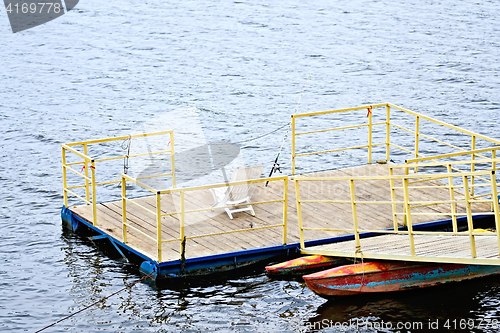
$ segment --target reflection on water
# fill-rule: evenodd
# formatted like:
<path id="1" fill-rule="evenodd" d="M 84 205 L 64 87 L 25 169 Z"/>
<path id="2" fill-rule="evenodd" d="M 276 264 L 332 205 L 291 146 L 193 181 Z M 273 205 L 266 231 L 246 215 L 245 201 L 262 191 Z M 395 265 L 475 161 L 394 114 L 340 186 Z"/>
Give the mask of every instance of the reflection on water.
<path id="1" fill-rule="evenodd" d="M 411 322 L 414 328 L 431 328 L 438 322 L 442 331 L 446 328 L 446 323 L 453 325 L 453 321 L 462 322 L 470 320 L 475 322 L 477 327 L 483 318 L 487 316 L 491 318 L 498 318 L 498 308 L 481 311 L 476 311 L 482 301 L 497 305 L 500 299 L 498 295 L 500 285 L 496 276 L 482 279 L 406 292 L 332 299 L 318 307 L 315 315 L 308 320 L 304 327 L 317 328 L 335 325 L 335 323 L 356 323 L 361 327 L 367 327 L 369 331 L 377 332 L 376 327 L 396 327 L 397 323 L 406 323 Z M 484 329 L 487 322 L 483 322 Z"/>
<path id="2" fill-rule="evenodd" d="M 214 331 L 222 327 L 242 331 L 317 332 L 355 331 L 380 332 L 391 332 L 400 323 L 414 327 L 408 331 L 419 331 L 420 324 L 424 328 L 438 324 L 442 327 L 454 320 L 490 320 L 499 318 L 500 285 L 495 277 L 437 287 L 398 293 L 336 298 L 327 301 L 313 294 L 299 278 L 286 281 L 271 279 L 264 274 L 262 264 L 242 270 L 211 278 L 199 278 L 180 281 L 165 281 L 159 285 L 152 283 L 142 283 L 115 296 L 79 315 L 98 327 L 133 329 L 146 327 L 156 332 L 187 331 L 209 330 Z M 68 313 L 73 312 L 112 293 L 125 285 L 138 280 L 137 267 L 106 258 L 92 246 L 78 238 L 67 234 L 64 239 L 67 246 L 63 248 L 71 287 L 68 293 L 75 300 L 75 304 L 67 309 Z M 82 320 L 77 317 L 61 326 L 68 328 Z"/>

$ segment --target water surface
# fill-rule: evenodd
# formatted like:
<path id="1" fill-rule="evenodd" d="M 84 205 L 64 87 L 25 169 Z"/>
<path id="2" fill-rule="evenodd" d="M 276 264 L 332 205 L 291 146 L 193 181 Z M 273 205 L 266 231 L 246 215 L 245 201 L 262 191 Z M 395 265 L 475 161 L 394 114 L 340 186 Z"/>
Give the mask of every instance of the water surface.
<path id="1" fill-rule="evenodd" d="M 75 9 L 55 21 L 12 35 L 5 12 L 0 10 L 0 221 L 0 331 L 35 331 L 140 278 L 134 268 L 110 259 L 80 239 L 63 233 L 59 213 L 62 203 L 61 189 L 60 144 L 67 142 L 125 134 L 165 112 L 192 105 L 196 106 L 205 133 L 211 141 L 241 142 L 271 131 L 286 124 L 309 77 L 298 112 L 311 112 L 387 101 L 498 139 L 500 36 L 497 1 L 358 1 L 348 3 L 289 1 L 279 3 L 190 1 L 108 1 L 82 0 Z M 201 285 L 167 286 L 159 289 L 143 283 L 91 309 L 53 327 L 48 332 L 290 331 L 336 331 L 329 323 L 357 319 L 374 323 L 408 321 L 423 322 L 469 318 L 499 319 L 500 286 L 494 277 L 454 287 L 397 295 L 326 302 L 309 291 L 300 281 L 270 281 L 261 269 L 221 281 Z M 279 131 L 270 136 L 242 144 L 242 150 L 250 161 L 271 167 L 285 131 Z M 283 159 L 285 170 L 289 170 L 289 151 L 285 149 Z"/>

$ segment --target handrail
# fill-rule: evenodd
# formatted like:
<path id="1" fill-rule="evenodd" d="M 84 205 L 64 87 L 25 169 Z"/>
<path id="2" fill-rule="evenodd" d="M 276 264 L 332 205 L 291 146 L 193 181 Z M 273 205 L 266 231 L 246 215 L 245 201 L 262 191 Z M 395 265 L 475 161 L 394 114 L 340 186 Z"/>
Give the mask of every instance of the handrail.
<path id="1" fill-rule="evenodd" d="M 411 159 L 406 160 L 406 163 L 417 163 L 421 161 L 434 160 L 445 158 L 462 156 L 467 155 L 471 155 L 475 154 L 476 156 L 480 156 L 477 154 L 484 152 L 495 151 L 500 150 L 500 146 L 495 146 L 497 147 L 493 147 L 473 150 L 463 151 L 454 153 L 435 155 L 427 157 L 423 157 Z M 487 157 L 482 157 L 485 158 Z"/>
<path id="2" fill-rule="evenodd" d="M 382 176 L 348 176 L 326 177 L 314 177 L 296 176 L 291 178 L 295 184 L 297 210 L 301 249 L 305 249 L 304 230 L 329 231 L 340 231 L 354 234 L 356 252 L 362 252 L 362 245 L 360 241 L 360 234 L 364 232 L 373 232 L 381 234 L 390 234 L 407 235 L 411 256 L 417 257 L 414 239 L 414 235 L 430 234 L 435 235 L 467 235 L 469 239 L 471 258 L 477 258 L 475 237 L 480 236 L 493 235 L 497 237 L 498 251 L 500 255 L 500 221 L 498 195 L 498 187 L 495 170 L 464 172 L 460 174 L 451 172 L 439 174 L 440 178 L 446 178 L 450 179 L 448 199 L 442 197 L 432 201 L 425 201 L 411 198 L 410 191 L 419 186 L 410 186 L 410 180 L 421 179 L 428 179 L 432 180 L 436 178 L 436 174 L 412 174 L 396 175 Z M 328 226 L 324 228 L 310 228 L 306 226 L 306 222 L 302 219 L 303 204 L 314 204 L 316 203 L 334 203 L 351 204 L 352 220 L 352 228 L 345 229 Z M 402 215 L 405 219 L 407 230 L 400 230 L 395 219 L 394 226 L 391 230 L 375 230 L 363 229 L 359 227 L 357 208 L 361 204 L 371 204 L 392 205 L 393 216 Z M 340 181 L 349 183 L 349 200 L 301 199 L 299 183 L 311 181 L 320 182 Z M 391 201 L 372 201 L 356 198 L 354 182 L 368 180 L 387 180 L 391 182 Z M 452 217 L 453 232 L 422 232 L 413 231 L 412 216 L 420 216 L 423 215 L 444 215 Z M 474 232 L 473 216 L 478 215 L 472 212 L 472 203 L 491 203 L 492 213 L 495 219 L 496 231 L 485 233 Z M 489 199 L 476 200 L 470 195 L 469 182 L 470 177 L 489 176 L 489 182 L 490 192 L 480 197 L 489 197 Z M 414 213 L 412 209 L 425 207 L 426 204 L 450 204 L 450 212 L 439 212 L 431 211 Z M 466 232 L 458 232 L 456 216 L 466 216 L 468 228 Z M 403 200 L 397 200 L 394 194 L 395 188 L 403 191 Z M 464 185 L 458 186 L 453 186 L 452 178 L 460 178 Z M 456 212 L 457 204 L 465 205 L 465 212 L 461 213 Z M 456 188 L 463 188 L 462 198 L 456 198 Z M 396 205 L 403 205 L 405 210 L 401 213 L 396 211 Z M 394 188 L 394 181 L 402 181 L 403 187 Z M 436 187 L 443 188 L 439 183 Z"/>
<path id="3" fill-rule="evenodd" d="M 91 144 L 108 142 L 113 141 L 122 141 L 130 138 L 134 139 L 135 138 L 139 138 L 151 136 L 161 135 L 173 133 L 172 129 L 167 131 L 163 131 L 147 133 L 143 133 L 139 134 L 122 136 L 109 138 L 106 138 L 90 140 L 85 141 L 77 142 L 66 143 L 65 145 L 70 146 L 74 146 L 86 144 Z"/>
<path id="4" fill-rule="evenodd" d="M 461 152 L 472 151 L 459 146 L 458 146 L 422 132 L 423 126 L 420 121 L 425 120 L 438 125 L 471 136 L 471 149 L 476 152 L 472 152 L 472 159 L 479 158 L 486 157 L 479 154 L 488 150 L 476 149 L 477 140 L 480 139 L 496 145 L 500 145 L 500 140 L 493 139 L 487 136 L 467 130 L 461 128 L 422 114 L 415 112 L 391 103 L 384 103 L 380 104 L 366 105 L 352 108 L 297 114 L 292 116 L 291 135 L 292 146 L 291 167 L 291 174 L 295 176 L 296 170 L 296 159 L 301 156 L 316 155 L 336 152 L 353 149 L 368 149 L 367 160 L 368 164 L 372 164 L 372 151 L 374 147 L 384 145 L 386 146 L 386 161 L 391 160 L 390 148 L 392 147 L 404 152 L 412 154 L 414 159 L 423 158 L 433 159 L 431 156 L 423 157 L 420 151 L 420 141 L 424 139 L 433 142 L 445 145 Z M 352 147 L 345 147 L 330 149 L 326 149 L 319 151 L 297 152 L 297 138 L 311 134 L 316 134 L 340 130 L 355 129 L 358 128 L 367 128 L 367 141 L 365 145 L 360 145 Z M 356 112 L 362 110 L 368 110 L 367 119 L 367 123 L 347 126 L 328 128 L 312 131 L 296 132 L 297 120 L 309 117 L 331 115 L 329 114 Z M 391 132 L 391 128 L 395 128 L 400 129 L 414 135 L 413 147 L 410 149 L 397 144 L 397 140 Z M 396 123 L 391 113 L 395 111 L 405 113 L 411 116 L 415 117 L 415 129 L 410 129 Z M 379 128 L 385 124 L 385 142 L 379 143 L 373 143 L 372 140 L 375 128 Z M 386 110 L 385 121 L 381 121 L 373 122 L 372 117 L 374 110 L 385 106 Z M 475 170 L 475 163 L 471 163 L 471 171 Z M 383 114 L 379 112 L 376 117 L 383 117 Z"/>
<path id="5" fill-rule="evenodd" d="M 500 145 L 500 140 L 497 140 L 484 135 L 479 134 L 447 123 L 425 115 L 406 109 L 399 106 L 391 103 L 386 103 L 390 107 L 395 108 L 408 114 L 413 115 L 420 118 L 420 119 L 424 119 L 434 123 L 436 123 L 449 128 L 463 133 L 478 138 L 495 143 Z"/>
<path id="6" fill-rule="evenodd" d="M 132 227 L 127 222 L 127 203 L 132 203 L 148 211 L 156 222 L 156 230 L 157 236 L 155 240 L 157 247 L 157 254 L 158 262 L 162 262 L 162 244 L 169 242 L 179 242 L 180 252 L 180 261 L 185 260 L 186 244 L 186 240 L 221 235 L 265 229 L 276 228 L 282 228 L 282 243 L 286 245 L 287 239 L 287 234 L 288 176 L 253 179 L 226 183 L 222 183 L 164 190 L 156 190 L 134 178 L 125 174 L 121 174 L 122 192 L 122 230 L 124 243 L 127 243 L 127 228 Z M 283 202 L 283 212 L 282 223 L 278 224 L 256 227 L 203 234 L 191 236 L 186 236 L 186 231 L 185 218 L 186 214 L 194 213 L 213 210 L 213 207 L 197 209 L 186 209 L 185 204 L 185 194 L 191 192 L 218 188 L 232 186 L 270 182 L 283 181 L 283 195 L 282 199 L 259 201 L 229 206 L 217 207 L 217 209 L 236 207 L 240 206 L 257 205 Z M 156 198 L 155 211 L 146 208 L 127 197 L 126 186 L 127 181 L 140 186 L 154 193 Z M 162 236 L 162 218 L 169 216 L 178 216 L 179 224 L 179 237 L 165 240 Z M 179 194 L 179 209 L 169 213 L 162 213 L 161 195 L 175 194 Z"/>
<path id="7" fill-rule="evenodd" d="M 357 107 L 341 109 L 324 111 L 307 113 L 300 114 L 296 114 L 291 117 L 296 118 L 323 115 L 328 114 L 339 113 L 348 112 L 352 111 L 365 110 L 370 107 L 375 108 L 386 106 L 389 104 L 387 103 L 382 103 L 380 104 L 365 105 Z"/>
<path id="8" fill-rule="evenodd" d="M 170 153 L 172 171 L 169 173 L 165 173 L 159 176 L 168 176 L 172 177 L 172 184 L 175 188 L 175 170 L 174 147 L 174 138 L 172 130 L 157 132 L 115 137 L 62 144 L 62 161 L 63 185 L 64 205 L 68 208 L 68 194 L 70 194 L 88 205 L 92 205 L 92 222 L 95 227 L 97 224 L 97 196 L 96 187 L 104 185 L 117 183 L 121 182 L 120 171 L 116 173 L 117 179 L 99 182 L 96 181 L 96 164 L 101 162 L 145 156 L 157 154 L 163 154 Z M 89 156 L 88 151 L 89 146 L 95 144 L 103 144 L 108 142 L 128 140 L 136 138 L 145 138 L 151 136 L 157 136 L 160 135 L 169 135 L 169 149 L 144 153 L 106 157 L 93 157 Z M 68 186 L 68 170 L 79 179 L 83 180 L 83 184 Z M 70 189 L 85 188 L 85 198 Z M 68 152 L 82 160 L 67 162 Z M 82 170 L 79 172 L 71 167 L 75 165 L 83 165 Z M 75 148 L 78 146 L 83 146 L 83 153 Z M 150 177 L 139 177 L 143 179 Z"/>
<path id="9" fill-rule="evenodd" d="M 409 174 L 407 175 L 400 175 L 378 176 L 347 176 L 325 177 L 316 177 L 296 176 L 292 177 L 292 180 L 307 181 L 316 181 L 339 180 L 392 180 L 414 179 L 425 178 L 432 178 L 434 179 L 437 175 L 435 174 Z M 455 173 L 443 173 L 437 174 L 442 178 L 452 176 L 456 177 L 461 176 L 484 175 L 488 175 L 493 172 L 490 170 L 484 170 L 486 171 L 465 172 L 459 175 Z M 394 167 L 397 165 L 393 165 L 390 167 Z"/>
<path id="10" fill-rule="evenodd" d="M 463 151 L 453 153 L 437 155 L 427 157 L 423 157 L 406 160 L 404 165 L 394 166 L 395 168 L 399 168 L 403 167 L 406 168 L 411 165 L 414 169 L 425 167 L 442 166 L 446 166 L 449 170 L 453 170 L 463 174 L 464 171 L 457 168 L 450 167 L 453 165 L 470 165 L 470 170 L 475 171 L 477 165 L 486 164 L 491 164 L 491 170 L 497 170 L 497 164 L 500 160 L 496 157 L 496 153 L 500 148 L 499 146 L 486 148 Z M 490 182 L 483 177 L 472 175 L 471 177 L 470 192 L 471 196 L 475 198 L 475 188 L 483 186 L 475 183 L 477 179 L 487 182 Z M 470 154 L 471 160 L 447 161 L 437 161 L 441 159 L 465 156 Z M 480 153 L 490 152 L 492 157 L 489 158 Z M 431 163 L 426 161 L 435 161 Z M 481 159 L 476 159 L 477 156 Z"/>

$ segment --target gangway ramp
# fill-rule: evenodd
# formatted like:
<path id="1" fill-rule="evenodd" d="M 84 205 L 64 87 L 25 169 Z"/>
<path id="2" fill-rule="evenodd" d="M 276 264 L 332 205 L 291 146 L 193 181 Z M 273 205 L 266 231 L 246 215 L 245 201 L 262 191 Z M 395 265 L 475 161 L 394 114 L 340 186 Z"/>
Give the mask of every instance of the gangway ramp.
<path id="1" fill-rule="evenodd" d="M 452 263 L 500 265 L 499 208 L 496 174 L 495 170 L 425 174 L 414 174 L 410 172 L 409 164 L 389 166 L 389 176 L 294 177 L 302 254 L 370 259 Z M 303 240 L 305 234 L 310 231 L 318 232 L 318 229 L 310 225 L 307 211 L 314 210 L 314 205 L 330 206 L 332 217 L 336 212 L 335 206 L 344 205 L 344 211 L 349 213 L 350 227 L 343 229 L 333 222 L 323 226 L 322 231 L 350 232 L 355 235 L 353 240 L 315 246 L 305 247 Z M 308 192 L 301 189 L 313 185 L 320 188 L 327 183 L 331 187 L 334 182 L 350 189 L 348 196 L 331 195 L 322 197 L 311 197 Z M 414 231 L 413 227 L 416 221 L 422 221 L 427 216 L 427 220 L 450 219 L 450 231 Z M 357 190 L 364 184 L 378 182 L 377 191 L 391 193 L 389 200 L 383 201 L 372 196 L 358 195 Z M 371 216 L 375 216 L 379 211 L 384 211 L 388 219 L 393 218 L 394 227 L 384 230 L 377 230 L 369 228 Z M 484 216 L 491 218 L 493 229 L 483 230 L 475 226 L 475 219 Z M 437 163 L 419 163 L 419 168 L 424 168 Z M 471 196 L 471 186 L 476 187 L 476 196 Z M 368 209 L 371 214 L 359 214 Z M 367 233 L 371 233 L 371 237 L 364 237 Z M 403 228 L 399 222 L 403 219 Z M 475 181 L 471 182 L 473 176 Z"/>

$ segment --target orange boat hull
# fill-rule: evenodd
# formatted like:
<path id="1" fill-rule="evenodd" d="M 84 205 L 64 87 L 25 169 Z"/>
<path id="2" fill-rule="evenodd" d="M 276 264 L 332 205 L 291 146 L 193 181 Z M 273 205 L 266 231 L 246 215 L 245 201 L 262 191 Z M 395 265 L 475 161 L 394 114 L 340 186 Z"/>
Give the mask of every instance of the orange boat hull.
<path id="1" fill-rule="evenodd" d="M 485 276 L 500 274 L 500 266 L 453 264 L 430 264 L 388 261 L 382 262 L 368 262 L 337 267 L 312 274 L 303 276 L 306 284 L 311 290 L 320 296 L 327 298 L 332 297 L 370 293 L 400 291 L 433 286 L 451 282 L 457 282 Z"/>
<path id="2" fill-rule="evenodd" d="M 318 255 L 313 255 L 299 258 L 266 267 L 266 270 L 269 275 L 290 275 L 305 274 L 306 271 L 322 269 L 329 267 L 342 265 L 348 262 L 342 258 L 329 257 Z"/>

